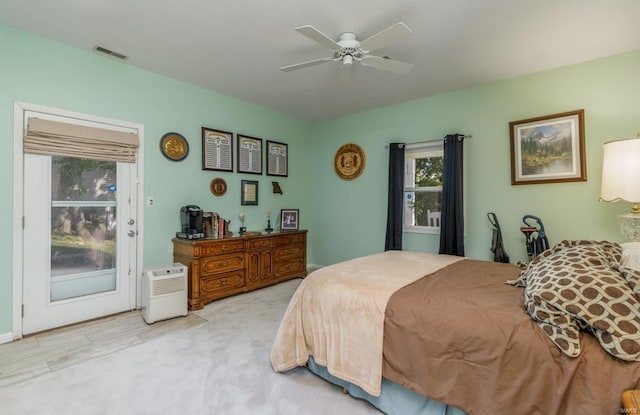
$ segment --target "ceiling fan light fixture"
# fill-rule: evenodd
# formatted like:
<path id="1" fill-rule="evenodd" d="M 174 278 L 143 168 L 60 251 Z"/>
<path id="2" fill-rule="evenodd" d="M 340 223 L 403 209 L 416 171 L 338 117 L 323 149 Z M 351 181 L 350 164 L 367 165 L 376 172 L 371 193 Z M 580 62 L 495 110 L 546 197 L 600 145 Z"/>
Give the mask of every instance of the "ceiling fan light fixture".
<path id="1" fill-rule="evenodd" d="M 283 71 L 290 71 L 326 63 L 331 61 L 339 62 L 342 67 L 352 67 L 355 61 L 365 66 L 402 75 L 407 74 L 413 65 L 391 59 L 387 56 L 383 57 L 371 55 L 370 51 L 382 48 L 394 42 L 400 41 L 413 33 L 404 23 L 400 22 L 359 42 L 354 32 L 343 32 L 336 41 L 309 25 L 296 27 L 294 30 L 317 43 L 327 48 L 331 51 L 330 57 L 317 59 L 279 68 Z"/>

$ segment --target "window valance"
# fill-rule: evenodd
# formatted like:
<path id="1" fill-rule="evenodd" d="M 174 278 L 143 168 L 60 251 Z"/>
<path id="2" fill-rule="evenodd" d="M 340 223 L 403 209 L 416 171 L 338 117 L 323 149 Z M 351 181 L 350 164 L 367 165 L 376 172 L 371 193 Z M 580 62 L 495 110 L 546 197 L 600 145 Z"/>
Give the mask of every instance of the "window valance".
<path id="1" fill-rule="evenodd" d="M 93 127 L 79 125 L 37 118 L 29 117 L 26 134 L 24 138 L 24 153 L 84 158 L 89 159 L 116 161 L 134 163 L 136 159 L 137 148 L 139 147 L 139 139 L 137 134 Z"/>

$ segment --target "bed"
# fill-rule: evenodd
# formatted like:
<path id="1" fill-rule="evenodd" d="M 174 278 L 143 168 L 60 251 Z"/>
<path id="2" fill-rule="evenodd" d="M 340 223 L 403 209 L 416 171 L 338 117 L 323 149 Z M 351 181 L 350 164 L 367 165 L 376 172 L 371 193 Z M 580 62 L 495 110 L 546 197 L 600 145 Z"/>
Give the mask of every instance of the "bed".
<path id="1" fill-rule="evenodd" d="M 316 374 L 347 389 L 352 395 L 368 400 L 387 414 L 447 414 L 492 415 L 521 413 L 546 415 L 587 413 L 620 414 L 620 393 L 640 387 L 640 313 L 638 305 L 640 274 L 622 265 L 623 249 L 615 243 L 588 241 L 564 241 L 531 262 L 524 272 L 514 265 L 449 256 L 399 251 L 390 251 L 344 262 L 315 271 L 302 282 L 291 299 L 277 333 L 271 353 L 272 368 L 279 373 L 305 364 Z M 413 404 L 408 410 L 406 396 Z"/>

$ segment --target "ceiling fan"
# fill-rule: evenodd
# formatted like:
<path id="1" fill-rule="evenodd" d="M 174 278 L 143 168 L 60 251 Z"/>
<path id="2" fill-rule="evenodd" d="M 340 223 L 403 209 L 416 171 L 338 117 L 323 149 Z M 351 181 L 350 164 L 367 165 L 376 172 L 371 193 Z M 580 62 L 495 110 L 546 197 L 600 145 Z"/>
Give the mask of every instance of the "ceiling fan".
<path id="1" fill-rule="evenodd" d="M 333 52 L 331 56 L 282 67 L 280 69 L 285 72 L 309 67 L 329 62 L 340 62 L 345 68 L 353 65 L 354 61 L 368 67 L 404 75 L 412 69 L 414 65 L 384 57 L 372 55 L 369 53 L 390 44 L 404 39 L 413 33 L 404 23 L 400 22 L 361 41 L 358 40 L 356 34 L 351 32 L 342 33 L 337 41 L 335 41 L 312 26 L 308 25 L 296 27 L 295 31 L 328 48 Z"/>

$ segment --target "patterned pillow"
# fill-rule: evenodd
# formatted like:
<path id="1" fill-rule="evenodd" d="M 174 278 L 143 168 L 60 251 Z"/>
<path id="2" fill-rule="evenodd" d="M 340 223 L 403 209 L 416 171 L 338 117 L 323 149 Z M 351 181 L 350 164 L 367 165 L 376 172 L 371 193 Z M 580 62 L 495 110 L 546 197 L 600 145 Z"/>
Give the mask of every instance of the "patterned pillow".
<path id="1" fill-rule="evenodd" d="M 526 287 L 526 278 L 528 274 L 527 271 L 530 268 L 537 266 L 537 264 L 544 260 L 545 258 L 553 253 L 553 249 L 547 249 L 533 259 L 530 263 L 526 263 L 518 262 L 516 263 L 522 270 L 517 279 L 513 280 L 509 280 L 505 281 L 505 283 L 519 287 Z"/>
<path id="2" fill-rule="evenodd" d="M 622 248 L 617 243 L 590 241 L 562 241 L 529 264 L 518 279 L 525 282 L 525 309 L 550 338 L 565 354 L 574 357 L 580 354 L 579 330 L 589 330 L 608 353 L 623 360 L 640 361 L 640 272 L 621 267 Z"/>

